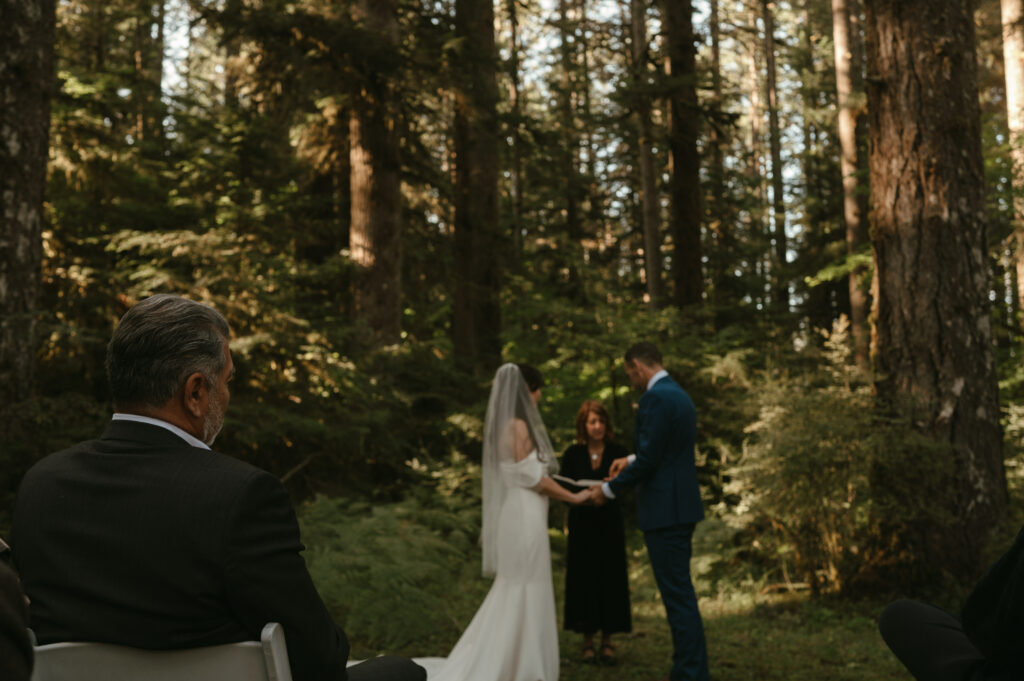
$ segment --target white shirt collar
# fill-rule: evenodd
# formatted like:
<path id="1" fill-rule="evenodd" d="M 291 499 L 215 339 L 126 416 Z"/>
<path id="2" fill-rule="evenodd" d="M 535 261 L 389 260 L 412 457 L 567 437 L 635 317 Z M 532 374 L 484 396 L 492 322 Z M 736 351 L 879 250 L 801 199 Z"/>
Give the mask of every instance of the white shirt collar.
<path id="1" fill-rule="evenodd" d="M 661 369 L 653 375 L 650 379 L 647 384 L 646 390 L 650 390 L 654 385 L 656 383 L 663 378 L 668 376 L 667 370 Z"/>
<path id="2" fill-rule="evenodd" d="M 168 422 L 158 419 L 134 414 L 114 413 L 111 420 L 130 421 L 152 425 L 160 427 L 170 431 L 194 447 L 210 450 L 210 447 L 200 440 L 178 427 Z"/>

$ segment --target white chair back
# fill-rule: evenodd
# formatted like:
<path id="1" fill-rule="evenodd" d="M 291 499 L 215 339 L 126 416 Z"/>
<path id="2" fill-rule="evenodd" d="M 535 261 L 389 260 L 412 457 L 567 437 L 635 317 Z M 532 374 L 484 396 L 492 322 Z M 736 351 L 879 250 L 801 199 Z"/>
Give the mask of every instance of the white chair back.
<path id="1" fill-rule="evenodd" d="M 261 640 L 181 650 L 154 651 L 102 643 L 70 642 L 35 646 L 35 662 L 31 681 L 292 681 L 283 629 L 278 623 L 267 623 L 261 633 Z"/>

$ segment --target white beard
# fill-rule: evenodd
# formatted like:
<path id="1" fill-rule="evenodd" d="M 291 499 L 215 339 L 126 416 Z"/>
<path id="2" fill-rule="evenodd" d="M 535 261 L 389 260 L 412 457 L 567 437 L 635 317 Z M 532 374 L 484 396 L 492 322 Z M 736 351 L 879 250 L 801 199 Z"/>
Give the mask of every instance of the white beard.
<path id="1" fill-rule="evenodd" d="M 226 411 L 225 406 L 216 394 L 211 391 L 210 406 L 207 417 L 204 421 L 203 426 L 202 440 L 206 445 L 211 447 L 222 429 Z"/>

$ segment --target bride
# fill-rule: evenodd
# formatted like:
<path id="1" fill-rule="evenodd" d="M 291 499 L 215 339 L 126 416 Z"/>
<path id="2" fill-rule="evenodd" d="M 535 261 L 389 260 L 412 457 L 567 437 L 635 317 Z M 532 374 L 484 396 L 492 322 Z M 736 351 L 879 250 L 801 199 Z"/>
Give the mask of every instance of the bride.
<path id="1" fill-rule="evenodd" d="M 447 659 L 429 677 L 431 681 L 556 681 L 559 673 L 558 638 L 547 526 L 548 497 L 581 504 L 586 498 L 586 492 L 570 493 L 549 477 L 557 468 L 553 450 L 537 408 L 544 379 L 535 367 L 508 363 L 497 369 L 485 418 L 483 458 L 483 510 L 482 527 L 483 575 L 495 577 L 490 591 Z"/>

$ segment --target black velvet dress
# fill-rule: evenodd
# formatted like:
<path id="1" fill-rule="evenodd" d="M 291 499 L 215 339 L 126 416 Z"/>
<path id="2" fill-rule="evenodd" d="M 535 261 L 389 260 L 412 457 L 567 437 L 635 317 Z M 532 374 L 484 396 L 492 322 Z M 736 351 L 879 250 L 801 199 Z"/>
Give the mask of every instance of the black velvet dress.
<path id="1" fill-rule="evenodd" d="M 600 631 L 606 634 L 631 631 L 631 616 L 623 519 L 619 501 L 615 499 L 599 507 L 575 506 L 569 509 L 565 598 L 564 629 L 581 633 L 593 633 Z M 587 445 L 576 444 L 569 447 L 562 458 L 560 474 L 573 479 L 602 479 L 607 476 L 612 460 L 628 455 L 624 447 L 608 442 L 601 457 L 600 466 L 595 469 L 591 467 Z"/>

